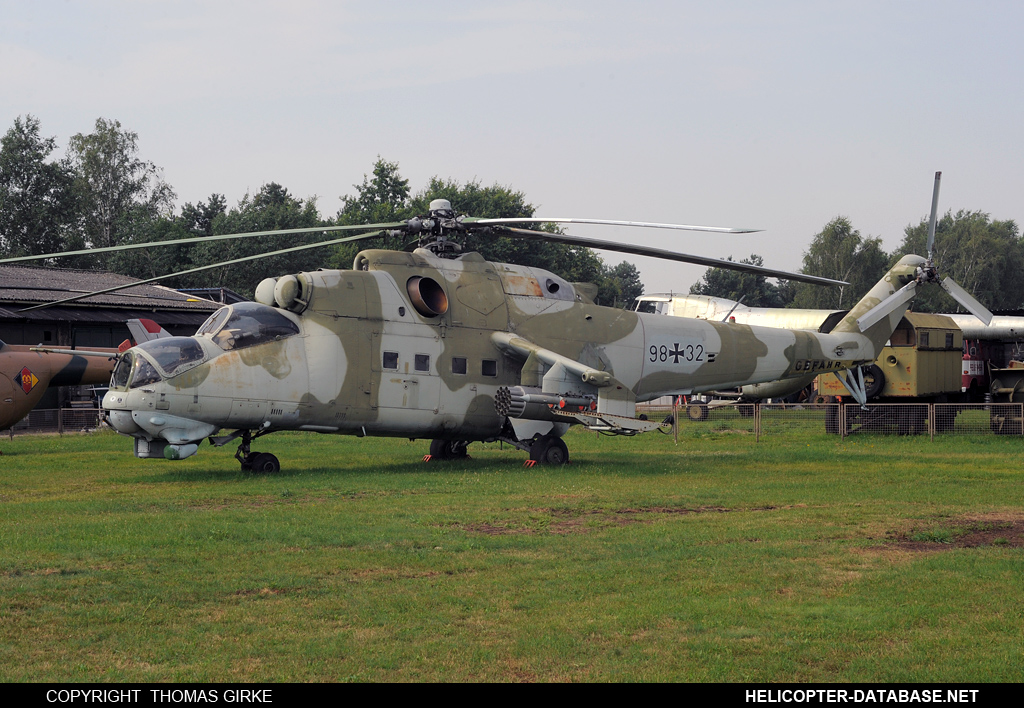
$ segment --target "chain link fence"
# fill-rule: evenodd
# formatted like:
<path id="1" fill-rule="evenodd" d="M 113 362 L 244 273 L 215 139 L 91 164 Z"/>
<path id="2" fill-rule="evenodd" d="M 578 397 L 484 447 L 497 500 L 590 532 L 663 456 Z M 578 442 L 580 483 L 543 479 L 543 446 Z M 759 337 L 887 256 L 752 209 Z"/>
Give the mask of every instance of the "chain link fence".
<path id="1" fill-rule="evenodd" d="M 653 420 L 665 420 L 677 435 L 698 435 L 720 433 L 748 435 L 755 438 L 822 432 L 843 437 L 866 434 L 904 435 L 1004 435 L 1024 437 L 1024 403 L 943 404 L 939 403 L 870 404 L 865 411 L 856 403 L 790 404 L 719 404 L 712 402 L 677 406 L 638 406 L 638 414 Z M 9 434 L 83 432 L 94 431 L 102 425 L 98 409 L 44 409 L 33 411 L 10 429 Z"/>
<path id="2" fill-rule="evenodd" d="M 28 433 L 47 433 L 86 432 L 98 429 L 101 424 L 99 409 L 87 408 L 78 409 L 72 408 L 65 409 L 39 409 L 31 411 L 26 417 L 11 427 L 9 435 Z"/>
<path id="3" fill-rule="evenodd" d="M 677 435 L 703 435 L 717 432 L 747 434 L 758 440 L 763 436 L 772 438 L 791 434 L 826 433 L 843 437 L 858 435 L 927 435 L 932 438 L 938 435 L 999 435 L 1024 436 L 1024 403 L 940 404 L 919 403 L 869 404 L 866 410 L 855 403 L 753 404 L 713 403 L 682 404 L 676 408 L 660 406 L 638 407 L 650 420 L 668 419 L 673 422 L 673 432 Z"/>

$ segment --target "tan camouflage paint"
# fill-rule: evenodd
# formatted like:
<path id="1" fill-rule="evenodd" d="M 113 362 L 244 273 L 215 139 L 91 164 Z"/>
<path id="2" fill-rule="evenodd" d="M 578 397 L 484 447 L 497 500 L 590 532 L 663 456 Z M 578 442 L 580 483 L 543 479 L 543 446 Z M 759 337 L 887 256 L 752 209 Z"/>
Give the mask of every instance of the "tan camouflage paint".
<path id="1" fill-rule="evenodd" d="M 542 386 L 547 393 L 594 396 L 601 412 L 631 416 L 636 401 L 808 375 L 872 360 L 903 313 L 895 313 L 861 335 L 854 319 L 892 292 L 909 266 L 901 261 L 830 335 L 645 314 L 594 305 L 566 281 L 542 269 L 486 262 L 477 253 L 444 260 L 421 248 L 413 253 L 371 250 L 358 254 L 353 271 L 324 270 L 295 276 L 301 286 L 295 299 L 275 305 L 301 328 L 298 335 L 236 351 L 223 352 L 209 336 L 197 336 L 207 355 L 193 369 L 147 387 L 109 392 L 104 408 L 131 411 L 141 437 L 181 440 L 192 420 L 195 436 L 209 428 L 290 429 L 417 438 L 493 439 L 501 433 L 505 420 L 495 412 L 494 397 L 498 387 Z M 413 277 L 433 281 L 447 299 L 447 310 L 441 314 L 417 312 L 406 286 Z M 466 373 L 454 372 L 453 360 L 466 359 Z M 385 351 L 397 364 L 384 368 Z M 561 356 L 570 366 L 553 365 Z"/>

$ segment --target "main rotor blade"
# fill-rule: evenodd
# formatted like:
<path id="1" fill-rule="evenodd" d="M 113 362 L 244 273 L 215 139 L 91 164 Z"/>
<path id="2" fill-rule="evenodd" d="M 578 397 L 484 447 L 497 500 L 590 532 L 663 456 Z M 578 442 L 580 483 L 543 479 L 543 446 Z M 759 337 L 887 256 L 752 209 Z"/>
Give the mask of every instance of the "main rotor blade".
<path id="1" fill-rule="evenodd" d="M 336 239 L 258 254 L 167 274 L 76 296 L 52 302 L 40 304 L 18 310 L 18 312 L 24 312 L 51 307 L 129 288 L 159 281 L 177 276 L 204 271 L 224 266 L 315 248 L 374 237 L 383 234 L 384 230 L 371 233 Z"/>
<path id="2" fill-rule="evenodd" d="M 941 172 L 936 172 L 933 193 L 927 240 L 927 256 L 928 260 L 932 260 L 935 235 L 937 212 L 937 207 L 941 176 Z"/>
<path id="3" fill-rule="evenodd" d="M 462 222 L 467 225 L 497 225 L 521 223 L 564 223 L 589 224 L 683 230 L 738 234 L 759 232 L 763 229 L 717 227 L 630 221 L 569 218 L 549 218 L 524 217 L 520 218 L 467 218 Z"/>
<path id="4" fill-rule="evenodd" d="M 939 281 L 941 287 L 949 293 L 952 297 L 980 320 L 988 327 L 994 315 L 967 291 L 961 286 L 950 278 L 946 277 Z"/>
<path id="5" fill-rule="evenodd" d="M 858 328 L 863 332 L 899 308 L 904 306 L 916 296 L 917 281 L 913 280 L 909 283 L 880 302 L 857 320 Z"/>
<path id="6" fill-rule="evenodd" d="M 406 222 L 393 222 L 376 224 L 332 226 L 262 231 L 197 237 L 140 243 L 124 244 L 118 246 L 106 247 L 0 259 L 0 264 L 20 262 L 78 255 L 87 255 L 166 246 L 266 236 L 276 236 L 292 234 L 370 229 L 379 230 L 404 227 Z"/>
<path id="7" fill-rule="evenodd" d="M 732 261 L 686 254 L 661 249 L 573 236 L 565 234 L 553 234 L 545 232 L 507 227 L 502 227 L 503 231 L 524 237 L 574 245 L 620 252 L 712 267 L 717 267 L 771 277 L 823 285 L 846 285 L 846 282 L 827 278 L 778 270 Z"/>

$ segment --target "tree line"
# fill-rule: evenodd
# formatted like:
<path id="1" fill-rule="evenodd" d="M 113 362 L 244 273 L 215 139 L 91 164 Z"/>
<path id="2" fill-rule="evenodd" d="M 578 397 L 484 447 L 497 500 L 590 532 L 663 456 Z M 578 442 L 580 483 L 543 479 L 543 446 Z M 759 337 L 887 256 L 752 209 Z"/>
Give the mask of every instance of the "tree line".
<path id="1" fill-rule="evenodd" d="M 730 298 L 755 307 L 787 307 L 840 310 L 848 309 L 866 294 L 893 264 L 906 254 L 926 255 L 928 218 L 907 226 L 901 244 L 891 253 L 884 252 L 880 238 L 862 236 L 846 216 L 836 216 L 813 237 L 804 257 L 800 272 L 850 282 L 847 286 L 825 287 L 786 281 L 771 283 L 765 277 L 714 268 L 707 270 L 701 280 L 691 286 L 690 293 Z M 942 277 L 951 277 L 993 311 L 1010 311 L 1024 308 L 1024 242 L 1015 221 L 992 220 L 989 214 L 979 211 L 946 212 L 937 222 L 933 257 Z M 926 312 L 955 312 L 962 309 L 944 290 L 934 287 L 920 290 L 914 305 L 914 310 Z M 754 254 L 741 262 L 762 265 L 761 257 Z"/>
<path id="2" fill-rule="evenodd" d="M 55 156 L 57 138 L 43 135 L 38 117 L 18 117 L 0 141 L 0 257 L 24 256 L 129 244 L 247 232 L 400 221 L 427 213 L 430 200 L 447 198 L 458 212 L 486 218 L 533 217 L 535 209 L 523 193 L 501 185 L 485 186 L 476 181 L 463 183 L 434 176 L 424 188 L 414 193 L 396 164 L 379 158 L 353 194 L 341 196 L 341 206 L 333 217 L 321 216 L 316 198 L 299 199 L 278 183 L 264 184 L 256 194 L 247 194 L 232 208 L 222 193 L 214 193 L 204 201 L 175 207 L 176 194 L 156 165 L 139 157 L 139 137 L 115 120 L 97 119 L 92 133 L 71 136 L 64 156 Z M 572 281 L 598 284 L 598 302 L 612 306 L 625 306 L 644 291 L 638 270 L 629 262 L 607 265 L 591 249 L 528 239 L 498 238 L 475 232 L 464 238 L 463 249 L 478 251 L 488 260 L 542 267 Z M 316 233 L 222 241 L 60 258 L 46 265 L 105 270 L 144 278 L 324 240 L 322 234 Z M 368 247 L 408 248 L 399 237 L 376 239 L 260 259 L 194 274 L 178 276 L 170 283 L 178 287 L 227 287 L 249 297 L 262 278 L 322 268 L 351 268 L 355 253 Z"/>
<path id="3" fill-rule="evenodd" d="M 20 116 L 0 140 L 0 257 L 24 256 L 117 245 L 247 232 L 398 221 L 427 214 L 430 200 L 447 198 L 458 212 L 486 218 L 533 216 L 535 209 L 523 193 L 508 187 L 434 177 L 416 193 L 400 174 L 398 164 L 379 158 L 352 194 L 341 196 L 341 206 L 333 217 L 321 216 L 316 198 L 299 199 L 278 183 L 268 183 L 230 208 L 224 195 L 216 192 L 204 201 L 175 207 L 176 194 L 155 164 L 140 157 L 138 135 L 114 120 L 98 118 L 91 133 L 71 136 L 65 155 L 56 157 L 57 139 L 43 135 L 38 117 Z M 814 235 L 804 256 L 801 272 L 850 282 L 846 287 L 823 287 L 786 281 L 770 282 L 765 277 L 711 268 L 689 292 L 740 300 L 749 306 L 847 309 L 868 291 L 890 265 L 907 252 L 924 255 L 928 219 L 907 226 L 901 246 L 887 255 L 879 237 L 863 237 L 846 216 L 836 216 Z M 1016 222 L 992 220 L 987 213 L 963 210 L 946 213 L 936 225 L 935 259 L 941 274 L 953 278 L 993 311 L 1024 308 L 1024 246 Z M 465 236 L 463 246 L 491 260 L 546 268 L 571 281 L 597 283 L 599 303 L 623 307 L 645 291 L 637 268 L 628 262 L 608 266 L 591 249 L 530 239 L 512 239 L 475 232 Z M 56 259 L 46 265 L 106 270 L 144 278 L 324 240 L 316 233 L 222 241 Z M 355 254 L 366 247 L 407 248 L 403 237 L 391 237 L 276 256 L 183 276 L 169 282 L 178 287 L 227 287 L 250 297 L 262 278 L 326 267 L 350 268 Z M 924 289 L 914 306 L 921 311 L 954 311 L 958 305 L 940 288 Z M 763 265 L 762 257 L 754 253 L 741 262 Z"/>

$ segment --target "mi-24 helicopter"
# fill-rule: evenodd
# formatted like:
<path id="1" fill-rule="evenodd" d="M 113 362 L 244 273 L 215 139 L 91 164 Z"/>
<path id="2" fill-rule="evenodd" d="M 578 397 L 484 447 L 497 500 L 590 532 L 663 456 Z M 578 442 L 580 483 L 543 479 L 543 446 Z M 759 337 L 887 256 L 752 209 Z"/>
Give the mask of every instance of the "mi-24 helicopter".
<path id="1" fill-rule="evenodd" d="M 825 284 L 839 281 L 655 249 L 514 227 L 524 223 L 594 223 L 740 233 L 748 230 L 632 222 L 532 218 L 486 219 L 458 216 L 446 200 L 434 200 L 427 216 L 396 223 L 321 228 L 315 231 L 365 230 L 369 232 L 273 252 L 278 253 L 392 234 L 416 237 L 418 246 L 410 252 L 368 249 L 356 254 L 352 270 L 321 270 L 266 279 L 256 287 L 255 302 L 233 304 L 216 311 L 194 336 L 157 339 L 121 353 L 102 404 L 110 427 L 134 438 L 136 457 L 182 459 L 194 454 L 204 439 L 219 447 L 238 440 L 237 458 L 245 471 L 274 472 L 281 468 L 275 455 L 251 450 L 254 439 L 282 430 L 431 440 L 430 454 L 433 459 L 464 458 L 472 441 L 503 441 L 525 451 L 535 463 L 562 464 L 570 458 L 562 437 L 572 424 L 609 434 L 630 435 L 656 430 L 662 424 L 637 418 L 635 404 L 667 395 L 681 395 L 801 376 L 810 371 L 844 371 L 874 360 L 909 305 L 905 285 L 935 277 L 927 259 L 906 255 L 829 334 L 660 316 L 596 305 L 593 285 L 572 283 L 544 269 L 487 261 L 477 253 L 461 253 L 455 239 L 470 230 L 553 241 Z M 268 234 L 258 232 L 208 238 L 241 238 Z M 190 270 L 204 270 L 255 257 Z"/>

